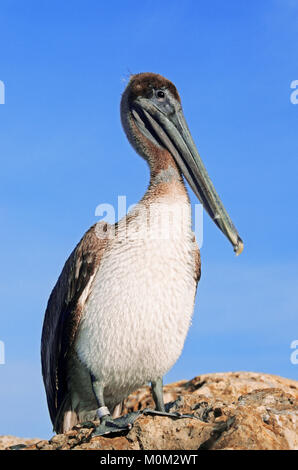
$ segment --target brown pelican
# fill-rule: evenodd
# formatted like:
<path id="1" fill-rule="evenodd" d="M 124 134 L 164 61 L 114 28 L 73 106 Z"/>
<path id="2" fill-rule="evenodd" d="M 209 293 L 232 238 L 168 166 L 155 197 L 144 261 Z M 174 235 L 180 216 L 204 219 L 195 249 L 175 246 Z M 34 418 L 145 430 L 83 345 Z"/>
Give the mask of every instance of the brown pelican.
<path id="1" fill-rule="evenodd" d="M 148 162 L 150 170 L 150 184 L 144 196 L 131 212 L 113 226 L 102 222 L 91 227 L 85 234 L 68 259 L 49 299 L 44 319 L 41 348 L 43 376 L 50 415 L 56 432 L 65 432 L 79 422 L 100 419 L 101 432 L 113 420 L 110 416 L 119 404 L 135 389 L 150 381 L 157 412 L 165 413 L 162 388 L 162 376 L 172 367 L 181 353 L 191 320 L 197 284 L 200 278 L 200 254 L 191 227 L 190 203 L 183 176 L 210 216 L 232 244 L 237 255 L 242 252 L 243 244 L 219 198 L 201 160 L 184 118 L 179 95 L 173 83 L 158 74 L 142 73 L 132 76 L 122 96 L 121 105 L 121 119 L 127 138 L 137 153 Z M 168 210 L 174 216 L 168 226 L 167 236 L 156 236 L 160 222 Z"/>

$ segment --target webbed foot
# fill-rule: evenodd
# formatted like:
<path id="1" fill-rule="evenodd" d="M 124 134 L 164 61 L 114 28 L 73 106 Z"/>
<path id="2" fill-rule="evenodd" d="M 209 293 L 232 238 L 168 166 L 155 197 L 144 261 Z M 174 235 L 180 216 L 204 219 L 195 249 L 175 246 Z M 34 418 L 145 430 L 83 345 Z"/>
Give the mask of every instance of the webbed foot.
<path id="1" fill-rule="evenodd" d="M 184 414 L 177 412 L 171 412 L 161 411 L 153 409 L 146 408 L 136 412 L 132 412 L 123 416 L 114 419 L 109 416 L 103 418 L 98 426 L 93 430 L 92 437 L 96 436 L 100 436 L 108 434 L 121 434 L 127 432 L 129 432 L 137 418 L 142 414 L 146 415 L 157 416 L 163 416 L 168 417 L 173 419 L 190 418 L 196 418 L 196 416 L 189 414 Z"/>
<path id="2" fill-rule="evenodd" d="M 109 434 L 121 434 L 129 431 L 132 427 L 134 422 L 141 412 L 133 412 L 128 414 L 114 419 L 110 416 L 106 416 L 102 418 L 100 424 L 96 427 L 92 433 L 92 437 L 95 436 L 99 436 Z"/>

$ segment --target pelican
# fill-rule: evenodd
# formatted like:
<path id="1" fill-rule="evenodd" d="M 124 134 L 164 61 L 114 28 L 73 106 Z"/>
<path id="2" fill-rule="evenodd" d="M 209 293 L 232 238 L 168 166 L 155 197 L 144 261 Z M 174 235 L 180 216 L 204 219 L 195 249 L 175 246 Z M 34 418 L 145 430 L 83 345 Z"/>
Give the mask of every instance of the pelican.
<path id="1" fill-rule="evenodd" d="M 117 422 L 115 415 L 118 406 L 132 391 L 150 382 L 156 411 L 166 415 L 163 397 L 163 378 L 180 356 L 191 321 L 201 268 L 200 253 L 193 233 L 189 198 L 183 177 L 215 223 L 231 243 L 237 255 L 243 250 L 243 244 L 208 175 L 190 133 L 183 114 L 180 97 L 174 84 L 163 76 L 151 73 L 141 73 L 131 76 L 121 100 L 121 121 L 128 140 L 137 153 L 147 161 L 150 171 L 150 183 L 142 199 L 128 214 L 114 225 L 102 222 L 93 225 L 85 234 L 67 260 L 49 299 L 44 319 L 41 345 L 42 371 L 50 416 L 56 433 L 65 432 L 78 423 L 97 420 L 102 428 Z M 168 210 L 171 215 L 166 236 L 159 236 L 158 229 Z"/>

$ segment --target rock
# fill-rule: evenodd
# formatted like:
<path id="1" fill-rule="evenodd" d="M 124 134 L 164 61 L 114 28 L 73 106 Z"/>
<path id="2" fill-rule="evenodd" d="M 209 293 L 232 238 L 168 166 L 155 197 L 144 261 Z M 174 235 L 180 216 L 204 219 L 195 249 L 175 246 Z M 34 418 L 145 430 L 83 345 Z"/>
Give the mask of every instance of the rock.
<path id="1" fill-rule="evenodd" d="M 0 450 L 3 450 L 11 446 L 22 446 L 22 445 L 26 447 L 37 443 L 41 439 L 29 438 L 19 438 L 14 436 L 8 435 L 4 435 L 6 436 L 0 436 Z"/>
<path id="2" fill-rule="evenodd" d="M 23 450 L 52 450 L 67 449 L 80 450 L 84 449 L 113 450 L 166 449 L 170 450 L 233 449 L 260 449 L 275 450 L 298 449 L 298 382 L 273 375 L 246 372 L 203 374 L 189 381 L 181 381 L 164 386 L 164 399 L 172 411 L 194 415 L 195 419 L 190 418 L 176 419 L 160 416 L 140 415 L 135 422 L 133 428 L 125 435 L 113 437 L 104 436 L 92 437 L 92 427 L 76 426 L 69 432 L 52 437 L 49 441 L 26 440 L 4 436 L 0 437 L 0 446 L 8 448 L 17 444 L 24 444 Z M 142 387 L 127 398 L 123 405 L 122 414 L 153 406 L 150 387 Z"/>

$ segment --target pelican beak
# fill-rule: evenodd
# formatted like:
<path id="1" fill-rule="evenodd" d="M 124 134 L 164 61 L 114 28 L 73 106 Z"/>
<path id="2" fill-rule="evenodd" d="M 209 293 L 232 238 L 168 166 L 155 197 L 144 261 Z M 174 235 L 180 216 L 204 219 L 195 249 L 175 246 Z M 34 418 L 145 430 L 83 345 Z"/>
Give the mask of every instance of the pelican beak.
<path id="1" fill-rule="evenodd" d="M 243 250 L 244 245 L 238 233 L 220 199 L 200 157 L 191 135 L 184 117 L 180 103 L 175 100 L 174 112 L 168 114 L 155 103 L 144 97 L 139 97 L 134 101 L 133 110 L 137 123 L 142 123 L 143 130 L 148 137 L 150 133 L 154 141 L 167 148 L 174 158 L 193 191 L 201 202 L 211 218 L 232 244 L 235 252 L 238 256 Z"/>

